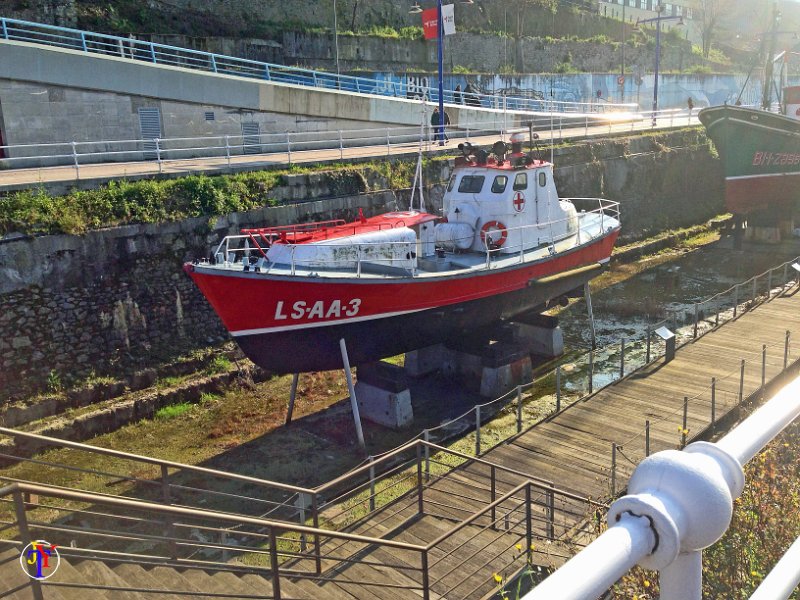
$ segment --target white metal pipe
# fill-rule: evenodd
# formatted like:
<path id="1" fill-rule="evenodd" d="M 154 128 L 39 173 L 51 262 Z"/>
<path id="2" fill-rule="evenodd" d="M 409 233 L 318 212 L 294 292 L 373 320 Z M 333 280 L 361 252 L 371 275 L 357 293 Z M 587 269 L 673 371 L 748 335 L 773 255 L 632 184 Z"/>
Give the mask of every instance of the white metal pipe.
<path id="1" fill-rule="evenodd" d="M 720 440 L 717 444 L 720 448 L 738 460 L 741 466 L 746 464 L 789 424 L 800 415 L 800 376 L 778 392 L 773 398 Z"/>
<path id="2" fill-rule="evenodd" d="M 625 514 L 617 523 L 526 595 L 522 600 L 582 600 L 599 597 L 641 559 L 651 552 L 656 542 L 655 535 L 647 518 Z"/>
<path id="3" fill-rule="evenodd" d="M 786 600 L 800 584 L 800 536 L 786 552 L 750 598 L 750 600 Z"/>
<path id="4" fill-rule="evenodd" d="M 660 595 L 660 600 L 702 600 L 702 550 L 688 553 L 682 553 L 669 565 L 659 571 Z"/>

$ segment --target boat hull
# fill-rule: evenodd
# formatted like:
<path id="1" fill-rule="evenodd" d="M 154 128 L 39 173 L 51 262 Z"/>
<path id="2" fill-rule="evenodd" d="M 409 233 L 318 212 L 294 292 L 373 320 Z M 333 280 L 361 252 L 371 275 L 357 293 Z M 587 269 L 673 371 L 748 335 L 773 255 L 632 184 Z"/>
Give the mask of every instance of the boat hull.
<path id="1" fill-rule="evenodd" d="M 800 121 L 777 114 L 759 110 L 726 105 L 703 109 L 698 115 L 719 152 L 724 167 L 725 181 L 725 203 L 728 210 L 736 214 L 746 214 L 764 210 L 770 207 L 788 208 L 800 198 Z"/>
<path id="2" fill-rule="evenodd" d="M 221 274 L 201 265 L 186 265 L 186 270 L 207 298 L 244 352 L 252 361 L 270 372 L 283 373 L 336 369 L 343 366 L 338 340 L 345 339 L 351 364 L 362 364 L 453 339 L 479 327 L 535 309 L 581 285 L 599 273 L 599 266 L 607 262 L 619 232 L 618 228 L 582 246 L 538 261 L 497 269 L 475 271 L 464 274 L 431 277 L 338 279 L 271 275 L 236 272 Z"/>

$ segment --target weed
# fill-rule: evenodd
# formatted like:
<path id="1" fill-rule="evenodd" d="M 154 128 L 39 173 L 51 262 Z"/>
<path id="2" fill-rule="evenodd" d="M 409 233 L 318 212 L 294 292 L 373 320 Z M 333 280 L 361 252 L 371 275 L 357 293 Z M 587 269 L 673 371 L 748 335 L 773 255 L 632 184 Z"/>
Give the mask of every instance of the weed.
<path id="1" fill-rule="evenodd" d="M 187 402 L 182 402 L 165 406 L 157 410 L 154 414 L 154 419 L 159 420 L 167 420 L 176 418 L 190 411 L 194 405 Z"/>
<path id="2" fill-rule="evenodd" d="M 54 370 L 51 370 L 48 375 L 47 380 L 47 388 L 49 392 L 58 393 L 64 390 L 64 386 L 59 373 Z"/>
<path id="3" fill-rule="evenodd" d="M 204 371 L 206 375 L 211 376 L 213 375 L 230 371 L 232 367 L 232 362 L 227 356 L 220 354 L 213 358 L 211 362 L 207 366 Z"/>

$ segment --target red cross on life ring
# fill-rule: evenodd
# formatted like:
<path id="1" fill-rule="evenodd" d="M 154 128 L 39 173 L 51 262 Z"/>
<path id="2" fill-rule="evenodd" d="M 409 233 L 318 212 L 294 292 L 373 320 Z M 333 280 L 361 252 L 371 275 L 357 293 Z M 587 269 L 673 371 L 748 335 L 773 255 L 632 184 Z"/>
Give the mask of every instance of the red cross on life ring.
<path id="1" fill-rule="evenodd" d="M 482 242 L 490 247 L 498 248 L 502 246 L 507 239 L 508 231 L 504 224 L 498 221 L 494 220 L 485 223 L 481 229 L 480 236 Z M 495 232 L 499 232 L 499 239 L 495 240 L 493 235 Z M 489 238 L 489 242 L 487 243 L 487 237 Z"/>
<path id="2" fill-rule="evenodd" d="M 524 193 L 518 190 L 514 195 L 512 203 L 515 211 L 520 212 L 524 211 L 526 199 Z"/>

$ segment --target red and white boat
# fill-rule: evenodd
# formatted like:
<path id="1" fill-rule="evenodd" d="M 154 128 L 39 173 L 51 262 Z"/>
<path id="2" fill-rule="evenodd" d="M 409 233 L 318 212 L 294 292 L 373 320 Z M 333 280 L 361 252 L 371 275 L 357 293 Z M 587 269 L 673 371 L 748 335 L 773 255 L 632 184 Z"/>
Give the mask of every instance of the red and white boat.
<path id="1" fill-rule="evenodd" d="M 553 165 L 522 152 L 518 140 L 507 157 L 505 144 L 495 145 L 493 156 L 465 144 L 444 195 L 443 217 L 414 210 L 383 214 L 349 223 L 338 221 L 243 230 L 240 235 L 225 237 L 210 261 L 185 264 L 185 268 L 248 357 L 270 372 L 283 373 L 342 368 L 339 340 L 344 338 L 352 364 L 361 364 L 449 340 L 475 328 L 531 310 L 544 309 L 551 300 L 558 299 L 597 275 L 608 262 L 620 228 L 618 203 L 600 199 L 559 199 L 553 179 Z"/>

